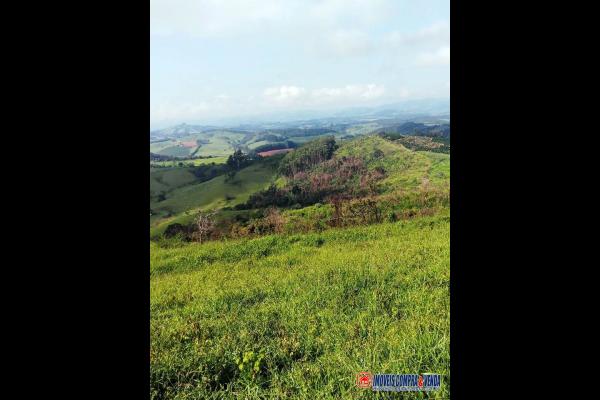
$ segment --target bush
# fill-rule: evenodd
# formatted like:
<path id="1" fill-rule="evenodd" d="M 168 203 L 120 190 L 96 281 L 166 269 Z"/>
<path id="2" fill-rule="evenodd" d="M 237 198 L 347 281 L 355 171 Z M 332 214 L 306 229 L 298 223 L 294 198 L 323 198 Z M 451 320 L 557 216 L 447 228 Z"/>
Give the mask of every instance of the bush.
<path id="1" fill-rule="evenodd" d="M 173 238 L 178 237 L 182 239 L 188 240 L 191 230 L 189 226 L 186 226 L 179 223 L 175 223 L 168 226 L 167 227 L 164 232 L 164 236 L 167 238 Z"/>

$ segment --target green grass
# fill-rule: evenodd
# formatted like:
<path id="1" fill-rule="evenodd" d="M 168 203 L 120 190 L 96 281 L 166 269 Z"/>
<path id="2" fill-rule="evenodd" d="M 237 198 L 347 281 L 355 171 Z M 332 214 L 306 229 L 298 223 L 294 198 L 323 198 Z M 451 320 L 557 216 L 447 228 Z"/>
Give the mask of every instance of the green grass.
<path id="1" fill-rule="evenodd" d="M 151 194 L 155 195 L 162 191 L 166 192 L 167 199 L 161 202 L 152 201 L 151 238 L 163 233 L 168 225 L 174 223 L 187 224 L 191 222 L 196 211 L 216 209 L 233 206 L 245 202 L 252 193 L 267 187 L 269 183 L 274 182 L 279 186 L 284 185 L 286 179 L 276 176 L 274 170 L 277 159 L 272 157 L 269 166 L 258 164 L 240 172 L 232 182 L 225 182 L 224 176 L 199 184 L 194 184 L 194 177 L 187 168 L 151 169 Z M 449 155 L 440 153 L 411 151 L 399 144 L 384 139 L 375 135 L 371 135 L 344 142 L 335 153 L 335 157 L 350 156 L 357 156 L 365 159 L 369 168 L 384 167 L 387 176 L 381 183 L 384 193 L 402 192 L 405 197 L 398 205 L 408 209 L 417 207 L 415 201 L 423 184 L 436 186 L 447 192 L 449 179 L 450 166 Z M 378 149 L 383 153 L 383 157 L 375 157 L 374 154 Z M 216 159 L 202 159 L 201 162 Z M 231 200 L 226 197 L 236 197 Z"/>
<path id="2" fill-rule="evenodd" d="M 150 192 L 151 196 L 154 196 L 161 192 L 168 192 L 183 186 L 193 183 L 196 179 L 188 168 L 150 168 Z"/>
<path id="3" fill-rule="evenodd" d="M 194 154 L 194 156 L 215 156 L 224 157 L 234 152 L 235 146 L 245 135 L 241 133 L 224 130 L 217 130 L 208 132 L 191 134 L 174 139 L 162 142 L 150 143 L 150 152 L 177 157 L 186 157 Z M 181 142 L 190 142 L 198 140 L 207 141 L 208 143 L 201 144 L 200 147 L 188 148 L 181 146 Z"/>
<path id="4" fill-rule="evenodd" d="M 271 143 L 271 142 L 264 140 L 259 140 L 261 141 L 254 142 L 248 145 L 248 148 L 251 149 L 255 149 L 263 145 L 265 145 Z"/>
<path id="5" fill-rule="evenodd" d="M 321 135 L 307 136 L 293 136 L 288 138 L 288 140 L 292 141 L 297 144 L 300 145 L 318 139 L 326 137 L 333 136 L 333 132 L 329 132 Z"/>
<path id="6" fill-rule="evenodd" d="M 209 181 L 201 183 L 178 188 L 172 191 L 167 195 L 167 199 L 161 202 L 151 203 L 151 207 L 155 214 L 151 219 L 151 237 L 155 237 L 163 232 L 167 225 L 173 223 L 187 223 L 191 221 L 195 212 L 201 210 L 209 210 L 232 206 L 245 202 L 251 194 L 267 187 L 275 179 L 276 171 L 269 161 L 254 164 L 238 172 L 233 180 L 227 182 L 224 174 Z M 164 218 L 170 214 L 175 218 Z M 235 197 L 228 201 L 227 196 Z"/>
<path id="7" fill-rule="evenodd" d="M 239 172 L 231 183 L 221 176 L 200 184 L 190 182 L 184 168 L 166 169 L 154 176 L 156 188 L 162 185 L 168 189 L 166 201 L 150 204 L 157 214 L 152 221 L 150 250 L 151 300 L 151 395 L 157 399 L 268 399 L 449 398 L 449 221 L 448 200 L 450 159 L 448 154 L 414 151 L 374 135 L 342 143 L 335 156 L 361 156 L 369 168 L 384 167 L 387 177 L 382 181 L 384 192 L 376 198 L 387 222 L 388 214 L 399 213 L 401 221 L 331 230 L 328 226 L 333 207 L 327 204 L 283 211 L 287 224 L 283 234 L 233 240 L 227 239 L 199 244 L 161 238 L 161 234 L 170 223 L 190 223 L 198 210 L 220 209 L 217 220 L 250 212 L 221 209 L 246 201 L 250 194 L 267 187 L 272 181 L 282 185 L 285 180 L 276 174 L 277 157 L 261 161 Z M 355 374 L 361 371 L 376 373 L 442 373 L 442 390 L 425 395 L 421 393 L 380 393 L 354 388 Z M 299 234 L 305 227 L 316 232 Z"/>
<path id="8" fill-rule="evenodd" d="M 158 154 L 175 157 L 185 157 L 190 156 L 192 152 L 194 152 L 195 148 L 190 148 L 179 145 L 175 145 L 175 146 L 168 147 L 161 149 L 158 153 Z"/>
<path id="9" fill-rule="evenodd" d="M 168 140 L 159 142 L 151 143 L 150 144 L 150 152 L 159 154 L 161 151 L 165 149 L 173 146 L 177 144 L 177 141 L 173 140 Z"/>
<path id="10" fill-rule="evenodd" d="M 195 152 L 194 156 L 220 156 L 225 157 L 233 153 L 235 150 L 234 146 L 225 138 L 217 137 L 219 138 L 212 138 L 210 143 L 206 144 L 202 144 L 199 149 Z"/>
<path id="11" fill-rule="evenodd" d="M 151 392 L 153 398 L 328 399 L 383 398 L 387 395 L 354 388 L 355 374 L 360 371 L 379 373 L 439 373 L 443 375 L 441 392 L 431 394 L 430 398 L 449 398 L 449 217 L 447 212 L 436 216 L 394 223 L 300 235 L 277 235 L 243 240 L 177 245 L 165 248 L 151 242 Z M 426 398 L 413 392 L 406 398 Z"/>
<path id="12" fill-rule="evenodd" d="M 417 187 L 426 175 L 430 165 L 429 159 L 424 155 L 408 150 L 403 146 L 384 139 L 377 136 L 364 136 L 350 141 L 344 142 L 336 152 L 336 157 L 347 156 L 361 157 L 366 160 L 369 168 L 384 167 L 387 177 L 381 182 L 386 191 L 390 191 L 400 189 L 411 189 Z M 378 150 L 383 153 L 383 157 L 377 157 L 373 154 Z"/>
<path id="13" fill-rule="evenodd" d="M 449 154 L 430 152 L 416 152 L 422 154 L 428 157 L 431 163 L 428 172 L 428 176 L 431 181 L 435 184 L 449 184 L 450 178 L 450 156 Z"/>
<path id="14" fill-rule="evenodd" d="M 368 134 L 382 127 L 379 123 L 372 122 L 374 123 L 368 123 L 350 126 L 345 130 L 345 134 L 358 135 Z"/>
<path id="15" fill-rule="evenodd" d="M 198 135 L 194 137 L 210 141 L 206 144 L 202 144 L 195 154 L 197 156 L 227 156 L 231 154 L 235 151 L 235 146 L 244 136 L 244 134 L 224 130 L 212 131 L 210 133 Z"/>
<path id="16" fill-rule="evenodd" d="M 185 160 L 163 161 L 152 161 L 150 165 L 156 165 L 164 167 L 178 167 L 180 162 L 186 165 L 191 165 L 196 166 L 210 164 L 212 163 L 217 164 L 222 164 L 226 163 L 228 157 L 224 156 L 220 157 L 216 157 L 197 159 Z"/>

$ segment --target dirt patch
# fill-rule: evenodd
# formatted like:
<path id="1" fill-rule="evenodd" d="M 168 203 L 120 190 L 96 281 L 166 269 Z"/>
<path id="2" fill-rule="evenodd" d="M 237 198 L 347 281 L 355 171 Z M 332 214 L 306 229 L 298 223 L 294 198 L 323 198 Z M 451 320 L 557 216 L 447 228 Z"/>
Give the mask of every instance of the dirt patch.
<path id="1" fill-rule="evenodd" d="M 190 148 L 195 148 L 197 145 L 196 141 L 183 141 L 185 142 L 181 142 L 181 144 L 183 147 Z"/>
<path id="2" fill-rule="evenodd" d="M 256 153 L 260 156 L 263 157 L 267 157 L 278 154 L 285 153 L 292 151 L 294 149 L 287 148 L 289 149 L 281 149 L 273 150 L 262 152 Z"/>

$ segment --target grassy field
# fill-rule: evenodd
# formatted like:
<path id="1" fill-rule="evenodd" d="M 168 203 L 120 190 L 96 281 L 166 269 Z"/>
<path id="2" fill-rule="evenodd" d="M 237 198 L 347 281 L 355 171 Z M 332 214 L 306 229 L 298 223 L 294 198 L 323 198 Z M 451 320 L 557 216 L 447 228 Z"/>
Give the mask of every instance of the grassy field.
<path id="1" fill-rule="evenodd" d="M 193 154 L 196 156 L 221 156 L 225 157 L 233 153 L 235 150 L 233 143 L 229 138 L 217 136 L 209 139 L 210 143 L 201 145 L 199 149 Z"/>
<path id="2" fill-rule="evenodd" d="M 428 171 L 428 177 L 433 183 L 437 184 L 448 185 L 450 181 L 450 156 L 447 154 L 431 152 L 417 152 L 417 154 L 422 154 L 426 156 L 430 161 L 430 165 Z"/>
<path id="3" fill-rule="evenodd" d="M 369 133 L 373 132 L 378 129 L 381 128 L 381 124 L 374 122 L 370 123 L 367 123 L 355 125 L 348 127 L 345 131 L 346 134 L 357 135 L 369 134 Z"/>
<path id="4" fill-rule="evenodd" d="M 177 145 L 177 141 L 173 140 L 167 140 L 163 141 L 150 143 L 150 152 L 161 154 L 164 150 Z"/>
<path id="5" fill-rule="evenodd" d="M 276 174 L 274 167 L 266 160 L 265 162 L 254 164 L 238 172 L 233 180 L 227 181 L 224 175 L 219 176 L 209 181 L 177 188 L 168 193 L 166 200 L 150 204 L 154 214 L 151 218 L 151 237 L 161 234 L 169 223 L 187 223 L 193 219 L 193 213 L 200 210 L 209 210 L 232 206 L 245 202 L 251 194 L 267 187 L 274 181 Z M 167 215 L 172 215 L 171 219 Z"/>
<path id="6" fill-rule="evenodd" d="M 409 392 L 405 398 L 449 398 L 449 213 L 444 211 L 436 216 L 383 224 L 298 235 L 273 235 L 252 239 L 166 246 L 151 242 L 151 393 L 153 398 L 198 399 L 202 398 L 279 399 L 285 398 L 329 399 L 386 398 L 385 394 L 354 388 L 355 374 L 360 371 L 379 373 L 440 373 L 443 377 L 441 391 L 425 396 Z M 400 394 L 391 393 L 393 398 L 403 398 Z"/>
<path id="7" fill-rule="evenodd" d="M 180 162 L 186 165 L 192 165 L 194 166 L 212 164 L 210 163 L 218 164 L 222 164 L 226 163 L 228 157 L 223 156 L 221 157 L 214 157 L 198 159 L 194 159 L 188 160 L 189 159 L 178 161 L 180 160 L 168 161 L 152 161 L 150 166 L 155 165 L 165 167 L 178 167 Z"/>
<path id="8" fill-rule="evenodd" d="M 165 155 L 179 157 L 186 157 L 191 155 L 200 156 L 227 156 L 235 151 L 235 144 L 244 137 L 244 134 L 225 130 L 216 130 L 208 132 L 192 134 L 161 142 L 154 142 L 150 144 L 150 152 Z M 205 142 L 197 147 L 183 147 L 182 142 L 193 142 L 198 140 Z"/>
<path id="9" fill-rule="evenodd" d="M 193 175 L 187 168 L 151 168 L 151 195 L 155 196 L 161 191 L 166 193 L 166 200 L 158 202 L 155 198 L 150 205 L 153 212 L 151 219 L 151 238 L 163 233 L 168 225 L 174 223 L 187 224 L 191 222 L 196 211 L 203 211 L 235 206 L 246 201 L 251 194 L 268 186 L 272 181 L 282 186 L 286 180 L 276 175 L 275 168 L 276 158 L 250 167 L 239 172 L 233 181 L 227 183 L 224 175 L 207 182 L 195 183 Z M 342 143 L 340 147 L 335 153 L 335 157 L 358 156 L 365 158 L 369 168 L 383 167 L 387 175 L 382 184 L 385 193 L 390 194 L 400 192 L 407 198 L 401 202 L 403 207 L 415 207 L 409 204 L 409 193 L 415 197 L 424 184 L 439 187 L 448 192 L 450 164 L 449 155 L 439 153 L 411 151 L 399 144 L 374 136 L 366 136 Z M 379 150 L 383 155 L 378 157 L 373 154 Z M 215 160 L 214 158 L 199 161 Z"/>
<path id="10" fill-rule="evenodd" d="M 190 170 L 186 168 L 150 168 L 150 193 L 152 197 L 162 192 L 168 192 L 184 186 L 193 183 L 196 179 Z"/>
<path id="11" fill-rule="evenodd" d="M 250 195 L 275 182 L 282 188 L 287 179 L 277 174 L 277 165 L 284 156 L 269 157 L 239 171 L 231 182 L 223 174 L 203 183 L 195 182 L 190 168 L 152 169 L 154 191 L 163 190 L 167 198 L 152 204 L 150 256 L 151 294 L 151 394 L 154 399 L 272 399 L 449 398 L 449 191 L 450 155 L 410 149 L 375 135 L 341 142 L 333 157 L 353 156 L 362 158 L 369 171 L 381 167 L 386 171 L 380 182 L 380 191 L 374 196 L 385 222 L 365 226 L 350 219 L 331 228 L 333 205 L 326 202 L 280 210 L 284 222 L 279 234 L 212 241 L 201 244 L 162 238 L 161 234 L 171 223 L 189 224 L 197 211 L 218 210 L 216 222 L 261 210 L 222 210 L 246 201 Z M 361 371 L 376 373 L 441 373 L 442 391 L 429 393 L 379 393 L 355 388 L 355 374 Z"/>
<path id="12" fill-rule="evenodd" d="M 409 150 L 400 144 L 389 141 L 377 136 L 364 136 L 350 141 L 344 142 L 336 152 L 336 157 L 349 156 L 365 157 L 369 168 L 384 167 L 387 176 L 382 182 L 385 192 L 413 190 L 423 184 L 425 180 L 433 184 L 445 184 L 449 182 L 450 156 L 446 154 L 427 152 L 417 152 Z M 379 150 L 382 155 L 378 157 L 374 153 Z"/>

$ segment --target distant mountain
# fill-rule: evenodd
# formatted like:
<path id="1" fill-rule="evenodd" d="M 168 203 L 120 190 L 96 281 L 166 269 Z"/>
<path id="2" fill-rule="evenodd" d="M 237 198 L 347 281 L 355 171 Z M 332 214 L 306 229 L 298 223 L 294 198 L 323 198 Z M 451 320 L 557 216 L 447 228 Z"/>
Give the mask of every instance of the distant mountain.
<path id="1" fill-rule="evenodd" d="M 400 117 L 409 118 L 419 116 L 449 115 L 450 111 L 450 106 L 449 99 L 430 99 L 408 100 L 391 104 L 387 104 L 368 108 L 352 108 L 331 114 L 336 116 L 355 117 L 396 118 Z"/>
<path id="2" fill-rule="evenodd" d="M 440 98 L 436 99 L 425 99 L 407 100 L 394 103 L 368 107 L 351 107 L 340 109 L 316 109 L 287 111 L 261 115 L 226 118 L 210 121 L 210 125 L 204 124 L 198 121 L 192 121 L 188 124 L 181 124 L 170 128 L 151 130 L 151 136 L 180 135 L 194 134 L 212 129 L 227 127 L 228 128 L 235 127 L 247 130 L 281 128 L 305 125 L 305 127 L 322 127 L 326 124 L 353 123 L 378 119 L 416 120 L 422 118 L 442 118 L 449 119 L 450 111 L 450 103 L 448 98 Z"/>
<path id="3" fill-rule="evenodd" d="M 205 131 L 210 129 L 214 129 L 216 127 L 211 126 L 195 125 L 191 125 L 184 123 L 175 126 L 162 129 L 154 130 L 150 132 L 151 137 L 157 137 L 155 138 L 166 137 L 171 137 L 184 136 L 192 134 L 201 133 Z"/>
<path id="4" fill-rule="evenodd" d="M 225 127 L 216 127 L 211 125 L 181 124 L 150 132 L 150 151 L 158 155 L 179 158 L 218 156 L 226 156 L 239 149 L 248 153 L 294 148 L 317 137 L 334 135 L 337 139 L 344 140 L 356 136 L 377 133 L 385 137 L 412 136 L 419 136 L 448 141 L 450 137 L 449 114 L 408 114 L 397 111 L 401 105 L 387 105 L 381 108 L 357 109 L 343 111 L 350 116 L 330 115 L 326 117 L 286 122 L 248 122 L 244 124 Z M 408 103 L 414 108 L 404 107 L 410 110 L 425 109 L 428 105 L 430 110 L 444 110 L 444 102 L 429 101 L 420 104 Z"/>

